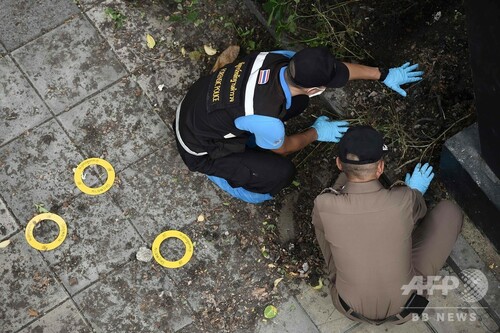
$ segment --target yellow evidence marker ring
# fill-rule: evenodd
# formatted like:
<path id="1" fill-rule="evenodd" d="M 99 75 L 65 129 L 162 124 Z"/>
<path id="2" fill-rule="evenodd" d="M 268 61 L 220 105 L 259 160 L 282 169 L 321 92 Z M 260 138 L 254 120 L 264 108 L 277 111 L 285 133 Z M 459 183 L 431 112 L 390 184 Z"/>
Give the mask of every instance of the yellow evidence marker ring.
<path id="1" fill-rule="evenodd" d="M 43 251 L 47 251 L 52 250 L 60 246 L 65 239 L 67 235 L 67 226 L 64 220 L 58 215 L 51 213 L 43 213 L 36 216 L 29 221 L 26 227 L 25 234 L 26 239 L 29 245 L 38 250 Z M 43 220 L 49 220 L 53 221 L 58 225 L 59 229 L 59 233 L 56 239 L 50 243 L 41 243 L 37 241 L 34 237 L 33 233 L 35 226 Z"/>
<path id="2" fill-rule="evenodd" d="M 110 189 L 114 182 L 115 178 L 115 173 L 114 169 L 110 163 L 105 160 L 98 158 L 89 158 L 80 163 L 77 167 L 74 174 L 74 180 L 78 188 L 84 193 L 91 195 L 98 195 L 104 193 Z M 105 183 L 100 187 L 94 188 L 89 187 L 83 182 L 82 177 L 84 170 L 91 165 L 98 165 L 102 167 L 106 170 L 107 174 L 107 179 Z"/>
<path id="3" fill-rule="evenodd" d="M 193 245 L 189 237 L 185 234 L 179 231 L 175 230 L 168 230 L 158 235 L 155 239 L 152 246 L 152 252 L 155 259 L 161 266 L 169 268 L 177 268 L 181 267 L 187 263 L 191 258 L 193 254 Z M 161 255 L 160 250 L 160 246 L 163 241 L 167 239 L 172 237 L 180 239 L 184 243 L 186 250 L 184 256 L 180 259 L 176 261 L 171 261 L 167 260 Z"/>

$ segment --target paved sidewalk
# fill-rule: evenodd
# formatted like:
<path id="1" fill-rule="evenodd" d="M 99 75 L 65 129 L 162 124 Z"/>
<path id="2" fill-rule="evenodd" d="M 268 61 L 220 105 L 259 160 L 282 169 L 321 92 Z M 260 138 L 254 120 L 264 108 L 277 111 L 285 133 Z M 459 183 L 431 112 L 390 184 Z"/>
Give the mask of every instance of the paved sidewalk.
<path id="1" fill-rule="evenodd" d="M 254 292 L 263 285 L 269 292 L 278 275 L 262 257 L 255 234 L 259 229 L 255 222 L 267 219 L 258 208 L 229 198 L 200 175 L 189 173 L 177 153 L 171 124 L 176 106 L 186 89 L 204 70 L 180 52 L 180 46 L 189 44 L 190 32 L 172 30 L 164 8 L 148 12 L 129 1 L 69 0 L 1 0 L 0 8 L 0 241 L 10 240 L 10 244 L 0 250 L 0 332 L 247 332 L 388 332 L 493 332 L 499 329 L 481 307 L 475 310 L 482 320 L 440 321 L 431 314 L 429 321 L 418 321 L 399 326 L 374 327 L 363 325 L 352 328 L 353 323 L 334 310 L 326 287 L 319 291 L 296 279 L 284 279 L 271 296 L 272 303 L 280 310 L 273 320 L 263 320 L 263 304 Z M 143 262 L 135 259 L 140 247 L 150 247 L 157 234 L 170 229 L 182 230 L 194 241 L 195 254 L 187 265 L 179 269 L 163 268 L 153 261 Z M 39 252 L 27 244 L 23 233 L 28 221 L 37 213 L 36 204 L 43 204 L 46 209 L 63 217 L 68 226 L 68 235 L 62 245 L 53 251 Z M 102 157 L 113 165 L 117 177 L 111 190 L 99 196 L 84 195 L 74 184 L 73 171 L 79 163 L 90 157 Z M 461 307 L 470 307 L 454 291 L 449 296 L 432 298 L 433 306 L 453 307 L 449 312 L 453 314 Z M 96 186 L 106 180 L 106 173 L 96 166 L 86 172 L 85 184 Z M 54 226 L 44 222 L 35 232 L 37 239 L 47 242 L 57 237 Z M 126 15 L 127 25 L 117 30 L 105 11 L 109 6 Z M 162 254 L 169 247 L 175 256 L 184 252 L 181 242 L 169 241 L 162 246 Z M 144 40 L 147 32 L 156 37 L 158 46 L 149 51 Z M 222 306 L 231 314 L 217 315 Z M 230 322 L 222 322 L 217 318 L 230 318 Z"/>

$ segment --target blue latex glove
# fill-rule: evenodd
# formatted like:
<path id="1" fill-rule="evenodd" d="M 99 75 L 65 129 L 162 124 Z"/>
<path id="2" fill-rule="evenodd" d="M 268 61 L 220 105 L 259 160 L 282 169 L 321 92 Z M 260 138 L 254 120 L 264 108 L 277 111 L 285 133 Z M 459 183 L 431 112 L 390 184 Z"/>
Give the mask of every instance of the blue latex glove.
<path id="1" fill-rule="evenodd" d="M 317 135 L 318 136 L 317 140 L 325 142 L 333 142 L 338 143 L 344 134 L 348 129 L 349 123 L 346 121 L 331 121 L 328 117 L 324 116 L 320 116 L 314 123 L 312 127 L 316 129 Z"/>
<path id="2" fill-rule="evenodd" d="M 422 166 L 419 162 L 416 166 L 411 176 L 408 172 L 406 175 L 405 182 L 410 188 L 420 191 L 423 195 L 427 190 L 430 183 L 434 176 L 432 169 L 434 168 L 427 163 Z"/>
<path id="3" fill-rule="evenodd" d="M 412 65 L 408 62 L 403 65 L 399 67 L 389 69 L 389 73 L 383 82 L 386 86 L 392 89 L 404 97 L 408 94 L 400 87 L 401 85 L 418 81 L 422 79 L 423 71 L 413 71 L 418 68 L 418 64 Z"/>
<path id="4" fill-rule="evenodd" d="M 231 187 L 228 182 L 224 179 L 216 176 L 209 176 L 207 177 L 223 190 L 232 196 L 239 199 L 249 203 L 255 204 L 265 202 L 263 201 L 269 200 L 273 198 L 270 194 L 264 194 L 251 192 L 241 187 L 235 188 Z"/>

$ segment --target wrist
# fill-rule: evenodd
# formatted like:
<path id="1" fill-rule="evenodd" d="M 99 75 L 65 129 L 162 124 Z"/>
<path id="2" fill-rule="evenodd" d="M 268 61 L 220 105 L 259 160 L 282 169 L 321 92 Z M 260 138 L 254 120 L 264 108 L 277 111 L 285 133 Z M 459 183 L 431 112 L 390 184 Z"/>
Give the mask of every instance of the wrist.
<path id="1" fill-rule="evenodd" d="M 380 76 L 378 80 L 379 81 L 384 81 L 386 79 L 389 72 L 389 70 L 385 68 L 379 67 Z"/>

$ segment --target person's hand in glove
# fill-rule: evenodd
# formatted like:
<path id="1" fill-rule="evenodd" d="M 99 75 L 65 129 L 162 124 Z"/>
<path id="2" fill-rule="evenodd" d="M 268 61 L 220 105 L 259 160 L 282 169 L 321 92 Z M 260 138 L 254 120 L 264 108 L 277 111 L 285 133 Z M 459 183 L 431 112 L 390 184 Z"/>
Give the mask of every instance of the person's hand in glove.
<path id="1" fill-rule="evenodd" d="M 423 71 L 414 71 L 418 68 L 418 64 L 412 65 L 408 62 L 403 65 L 399 67 L 389 69 L 389 71 L 386 77 L 383 81 L 384 84 L 404 97 L 408 94 L 400 87 L 401 85 L 418 81 L 422 79 Z"/>
<path id="2" fill-rule="evenodd" d="M 423 195 L 427 190 L 430 183 L 434 176 L 433 169 L 434 168 L 427 163 L 425 163 L 422 167 L 420 163 L 416 165 L 411 177 L 409 173 L 406 174 L 405 183 L 411 188 L 420 191 Z"/>
<path id="3" fill-rule="evenodd" d="M 320 116 L 314 123 L 312 126 L 317 132 L 317 141 L 329 142 L 333 142 L 338 143 L 344 134 L 348 129 L 349 123 L 346 121 L 331 121 L 328 117 L 324 116 Z"/>

